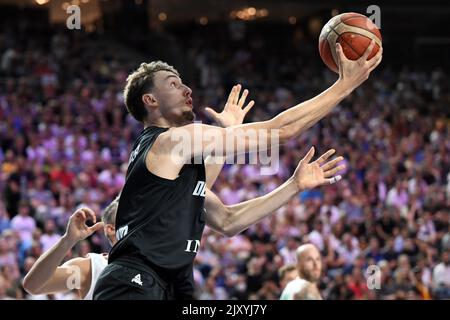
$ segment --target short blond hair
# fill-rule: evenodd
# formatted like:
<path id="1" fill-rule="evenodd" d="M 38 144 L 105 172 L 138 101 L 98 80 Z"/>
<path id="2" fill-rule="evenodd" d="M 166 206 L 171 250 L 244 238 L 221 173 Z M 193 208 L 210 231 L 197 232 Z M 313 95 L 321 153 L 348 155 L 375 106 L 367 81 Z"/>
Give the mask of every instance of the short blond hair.
<path id="1" fill-rule="evenodd" d="M 104 209 L 102 217 L 102 222 L 104 222 L 104 224 L 110 224 L 115 225 L 115 220 L 119 202 L 119 196 L 118 196 Z"/>
<path id="2" fill-rule="evenodd" d="M 143 121 L 147 114 L 144 104 L 142 100 L 142 95 L 148 92 L 148 90 L 152 89 L 154 85 L 154 77 L 156 72 L 161 71 L 168 71 L 180 76 L 177 70 L 173 66 L 161 61 L 153 61 L 149 63 L 141 63 L 141 65 L 127 77 L 127 82 L 123 94 L 126 107 L 129 113 L 138 121 L 143 122 Z"/>
<path id="3" fill-rule="evenodd" d="M 284 265 L 279 269 L 278 273 L 280 280 L 283 280 L 287 273 L 291 272 L 297 269 L 295 264 L 287 264 L 285 265 Z"/>

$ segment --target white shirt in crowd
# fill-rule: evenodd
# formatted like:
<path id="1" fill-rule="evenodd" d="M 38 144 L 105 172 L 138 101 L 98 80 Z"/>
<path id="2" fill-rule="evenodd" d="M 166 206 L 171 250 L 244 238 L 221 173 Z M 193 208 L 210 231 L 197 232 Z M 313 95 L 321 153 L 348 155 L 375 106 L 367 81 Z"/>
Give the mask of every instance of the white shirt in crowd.
<path id="1" fill-rule="evenodd" d="M 442 262 L 435 266 L 435 267 L 433 271 L 433 281 L 435 288 L 437 288 L 443 285 L 445 285 L 445 287 L 450 288 L 450 264 L 446 265 Z"/>
<path id="2" fill-rule="evenodd" d="M 16 215 L 11 221 L 11 225 L 12 229 L 18 232 L 21 242 L 30 242 L 32 239 L 32 234 L 35 229 L 36 229 L 36 225 L 35 221 L 32 217 L 28 216 L 24 216 Z"/>

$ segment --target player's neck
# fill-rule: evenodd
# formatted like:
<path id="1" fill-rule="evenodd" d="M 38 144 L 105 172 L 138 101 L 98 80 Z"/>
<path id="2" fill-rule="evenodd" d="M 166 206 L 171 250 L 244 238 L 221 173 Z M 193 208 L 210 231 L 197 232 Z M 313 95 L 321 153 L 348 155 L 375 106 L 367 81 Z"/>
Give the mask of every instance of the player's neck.
<path id="1" fill-rule="evenodd" d="M 162 127 L 165 128 L 178 127 L 192 123 L 192 121 L 186 119 L 185 121 L 179 122 L 178 123 L 172 122 L 162 117 L 157 118 L 159 119 L 147 119 L 143 121 L 144 127 L 145 128 L 152 126 Z"/>
<path id="2" fill-rule="evenodd" d="M 161 117 L 157 118 L 159 119 L 147 119 L 143 121 L 144 125 L 144 129 L 145 128 L 152 126 L 162 127 L 165 128 L 171 127 L 175 126 L 165 119 Z"/>

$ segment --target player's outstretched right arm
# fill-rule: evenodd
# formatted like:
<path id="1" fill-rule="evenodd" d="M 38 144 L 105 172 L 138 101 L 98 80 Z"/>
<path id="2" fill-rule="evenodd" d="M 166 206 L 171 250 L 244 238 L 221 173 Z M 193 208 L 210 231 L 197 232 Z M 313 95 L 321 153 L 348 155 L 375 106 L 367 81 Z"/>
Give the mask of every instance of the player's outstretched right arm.
<path id="1" fill-rule="evenodd" d="M 324 117 L 341 101 L 368 78 L 370 74 L 379 64 L 382 58 L 382 47 L 372 59 L 366 60 L 376 43 L 372 42 L 362 57 L 355 61 L 347 59 L 343 53 L 341 48 L 338 44 L 337 49 L 339 60 L 339 79 L 329 88 L 315 97 L 288 109 L 271 119 L 266 121 L 250 123 L 224 128 L 196 123 L 170 129 L 159 136 L 147 156 L 147 168 L 153 173 L 164 178 L 175 179 L 183 165 L 190 162 L 194 157 L 206 158 L 206 155 L 213 154 L 217 156 L 228 156 L 232 154 L 239 154 L 271 148 L 276 144 L 281 144 L 292 138 L 297 136 L 315 124 Z"/>
<path id="2" fill-rule="evenodd" d="M 90 268 L 90 258 L 76 258 L 68 261 L 61 266 L 59 266 L 70 249 L 78 242 L 84 239 L 103 227 L 103 222 L 99 222 L 90 227 L 86 226 L 86 221 L 90 219 L 96 223 L 96 218 L 95 214 L 90 208 L 81 208 L 70 217 L 66 232 L 60 240 L 42 255 L 39 258 L 34 264 L 23 280 L 23 287 L 29 293 L 34 295 L 39 294 L 46 294 L 69 291 L 75 289 L 81 290 L 80 285 L 85 282 L 87 276 L 89 276 Z"/>

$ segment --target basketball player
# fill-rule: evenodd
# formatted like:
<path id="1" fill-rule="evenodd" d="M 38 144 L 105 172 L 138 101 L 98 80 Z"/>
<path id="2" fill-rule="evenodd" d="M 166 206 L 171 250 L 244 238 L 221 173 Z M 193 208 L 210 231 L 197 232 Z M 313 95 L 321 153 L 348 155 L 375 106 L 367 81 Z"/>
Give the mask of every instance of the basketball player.
<path id="1" fill-rule="evenodd" d="M 135 142 L 130 157 L 126 182 L 121 194 L 116 221 L 116 234 L 118 241 L 110 252 L 109 263 L 98 279 L 94 293 L 94 299 L 191 299 L 193 292 L 193 260 L 198 250 L 205 223 L 227 236 L 237 234 L 268 215 L 287 202 L 300 191 L 336 181 L 340 178 L 332 176 L 342 168 L 336 166 L 340 157 L 325 163 L 335 150 L 331 150 L 310 164 L 314 151 L 313 147 L 300 163 L 291 179 L 267 195 L 231 206 L 226 206 L 205 186 L 210 185 L 203 160 L 205 153 L 224 156 L 230 153 L 239 154 L 260 148 L 278 134 L 281 142 L 297 136 L 325 116 L 337 104 L 367 79 L 371 71 L 380 63 L 382 50 L 370 60 L 366 60 L 374 45 L 373 41 L 360 60 L 348 60 L 338 45 L 340 75 L 335 84 L 314 98 L 287 110 L 270 120 L 223 128 L 194 123 L 194 114 L 190 88 L 183 84 L 178 73 L 173 67 L 161 62 L 144 63 L 128 77 L 124 93 L 125 103 L 129 112 L 145 127 Z M 237 147 L 234 138 L 243 132 L 243 137 Z M 263 133 L 269 139 L 258 139 L 254 132 Z M 239 100 L 239 88 L 235 87 L 235 105 Z M 211 142 L 211 137 L 219 139 L 224 143 Z M 180 143 L 182 137 L 187 144 Z"/>
<path id="2" fill-rule="evenodd" d="M 282 293 L 280 300 L 323 300 L 318 289 L 317 284 L 321 276 L 322 266 L 321 256 L 317 247 L 312 244 L 306 244 L 299 246 L 296 252 L 298 277 L 288 283 Z"/>
<path id="3" fill-rule="evenodd" d="M 24 279 L 23 284 L 24 289 L 29 293 L 33 295 L 42 294 L 50 294 L 60 292 L 67 292 L 71 290 L 75 290 L 80 298 L 86 300 L 92 299 L 93 291 L 98 277 L 107 264 L 107 254 L 102 254 L 90 253 L 85 257 L 80 257 L 72 259 L 59 266 L 69 250 L 71 250 L 75 245 L 103 227 L 105 235 L 112 246 L 116 241 L 114 224 L 118 203 L 118 197 L 103 211 L 102 222 L 95 223 L 96 219 L 95 213 L 90 208 L 82 208 L 76 211 L 69 219 L 67 230 L 63 237 L 52 247 L 39 257 Z M 95 224 L 89 228 L 86 224 L 86 220 L 92 220 Z"/>
<path id="4" fill-rule="evenodd" d="M 24 279 L 23 288 L 32 295 L 47 294 L 68 291 L 70 286 L 70 277 L 78 274 L 80 281 L 77 291 L 80 298 L 86 300 L 92 299 L 93 290 L 98 277 L 107 264 L 107 254 L 90 253 L 87 257 L 73 259 L 58 267 L 65 255 L 75 244 L 89 236 L 103 225 L 105 235 L 112 246 L 116 243 L 115 230 L 115 220 L 119 198 L 117 197 L 104 211 L 102 218 L 102 223 L 98 223 L 90 228 L 86 226 L 86 221 L 90 218 L 95 222 L 95 215 L 90 208 L 83 208 L 75 212 L 69 220 L 66 236 L 52 248 L 45 253 L 37 260 Z M 222 112 L 219 114 L 207 108 L 212 118 L 219 124 L 225 127 L 242 123 L 245 116 L 254 105 L 254 101 L 250 101 L 243 109 L 242 107 L 248 94 L 246 89 L 242 97 L 242 105 L 234 105 L 233 95 L 231 94 Z M 216 159 L 220 163 L 211 162 L 209 175 L 210 188 L 215 181 L 223 166 L 223 159 Z M 73 239 L 72 241 L 65 239 Z"/>

